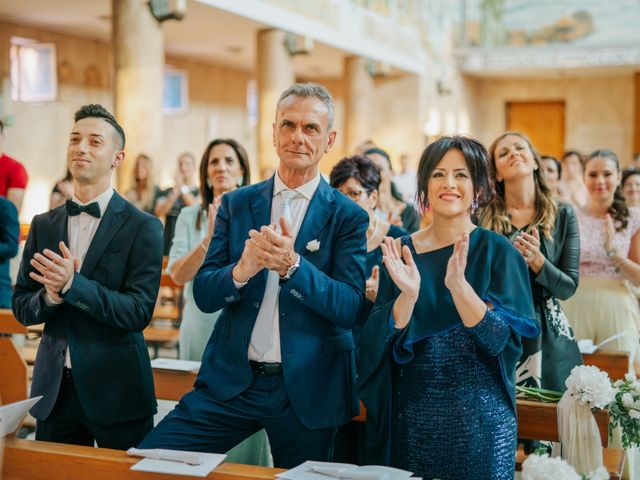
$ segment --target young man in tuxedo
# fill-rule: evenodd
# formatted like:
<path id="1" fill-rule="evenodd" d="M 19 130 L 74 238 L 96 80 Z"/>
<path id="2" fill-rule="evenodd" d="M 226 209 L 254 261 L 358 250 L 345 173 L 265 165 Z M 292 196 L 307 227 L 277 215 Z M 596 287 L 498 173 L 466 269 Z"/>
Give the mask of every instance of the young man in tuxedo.
<path id="1" fill-rule="evenodd" d="M 162 261 L 162 225 L 158 219 L 140 211 L 121 197 L 110 185 L 112 173 L 124 159 L 125 134 L 115 118 L 100 105 L 85 105 L 76 112 L 67 150 L 67 163 L 73 176 L 74 196 L 66 204 L 33 219 L 25 247 L 12 304 L 15 316 L 24 325 L 45 324 L 43 336 L 38 349 L 32 383 L 31 396 L 44 396 L 30 411 L 37 420 L 36 439 L 75 444 L 124 449 L 137 444 L 152 427 L 156 404 L 150 360 L 142 331 L 150 322 L 159 286 Z"/>
<path id="2" fill-rule="evenodd" d="M 216 219 L 215 232 L 205 260 L 194 281 L 194 297 L 199 308 L 206 313 L 223 309 L 207 346 L 194 390 L 183 397 L 180 403 L 141 444 L 142 448 L 169 448 L 223 453 L 263 427 L 267 432 L 276 467 L 290 468 L 308 459 L 329 461 L 336 427 L 349 421 L 359 410 L 352 383 L 355 379 L 354 341 L 350 330 L 359 316 L 364 297 L 367 214 L 354 202 L 330 187 L 319 173 L 319 161 L 334 143 L 333 104 L 329 91 L 317 84 L 295 84 L 280 95 L 273 131 L 274 146 L 280 160 L 277 172 L 270 179 L 224 195 Z"/>

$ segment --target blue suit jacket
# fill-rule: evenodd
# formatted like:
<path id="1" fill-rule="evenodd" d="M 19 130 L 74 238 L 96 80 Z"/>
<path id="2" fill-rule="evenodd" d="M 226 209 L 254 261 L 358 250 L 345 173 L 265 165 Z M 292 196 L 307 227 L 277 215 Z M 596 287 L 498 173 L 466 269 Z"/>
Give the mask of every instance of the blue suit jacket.
<path id="1" fill-rule="evenodd" d="M 67 242 L 67 212 L 63 206 L 33 218 L 25 246 L 13 300 L 13 312 L 19 322 L 25 325 L 45 324 L 43 336 L 38 349 L 30 396 L 44 395 L 30 412 L 39 420 L 45 420 L 51 412 L 58 396 L 67 345 L 70 352 L 75 389 L 85 414 L 93 421 L 103 426 L 148 417 L 157 411 L 150 360 L 142 332 L 151 320 L 160 281 L 162 261 L 162 225 L 158 219 L 140 211 L 114 192 L 87 252 L 80 271 L 76 273 L 62 305 L 48 306 L 43 299 L 44 287 L 28 276 L 35 269 L 29 263 L 34 253 L 47 248 L 59 253 L 59 241 Z"/>
<path id="2" fill-rule="evenodd" d="M 293 409 L 306 427 L 313 429 L 334 426 L 347 422 L 358 410 L 358 402 L 354 394 L 355 370 L 354 345 L 351 329 L 358 318 L 364 299 L 367 214 L 357 204 L 333 189 L 322 179 L 311 201 L 295 242 L 295 251 L 301 255 L 300 267 L 291 279 L 281 283 L 279 298 L 279 321 L 283 378 Z M 238 395 L 250 386 L 253 376 L 248 360 L 248 348 L 256 319 L 263 297 L 268 273 L 266 269 L 256 275 L 240 290 L 235 288 L 231 272 L 241 255 L 250 229 L 257 229 L 270 223 L 274 183 L 272 179 L 224 195 L 217 216 L 214 236 L 204 263 L 194 280 L 194 299 L 204 313 L 223 309 L 205 351 L 196 386 L 205 386 L 214 398 L 224 401 Z M 321 247 L 312 253 L 305 247 L 311 240 L 318 240 Z"/>

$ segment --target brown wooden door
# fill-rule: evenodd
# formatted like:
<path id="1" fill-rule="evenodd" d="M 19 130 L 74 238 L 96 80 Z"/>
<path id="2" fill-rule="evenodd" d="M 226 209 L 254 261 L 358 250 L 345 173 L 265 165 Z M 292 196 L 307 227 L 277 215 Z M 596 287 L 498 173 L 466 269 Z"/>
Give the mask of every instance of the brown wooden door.
<path id="1" fill-rule="evenodd" d="M 550 102 L 506 102 L 506 126 L 507 130 L 524 132 L 531 140 L 533 144 L 542 155 L 552 155 L 560 159 L 564 151 L 564 144 L 565 130 L 564 126 L 565 112 L 565 104 L 561 101 L 554 101 Z"/>

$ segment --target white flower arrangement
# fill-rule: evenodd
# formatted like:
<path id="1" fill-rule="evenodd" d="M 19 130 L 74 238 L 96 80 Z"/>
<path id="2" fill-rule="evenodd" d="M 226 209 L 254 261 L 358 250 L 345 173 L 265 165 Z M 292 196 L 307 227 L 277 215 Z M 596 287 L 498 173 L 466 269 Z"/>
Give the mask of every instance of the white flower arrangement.
<path id="1" fill-rule="evenodd" d="M 306 249 L 310 252 L 312 253 L 318 251 L 320 247 L 320 242 L 316 239 L 309 241 L 306 245 Z"/>
<path id="2" fill-rule="evenodd" d="M 636 446 L 640 444 L 640 382 L 631 374 L 626 374 L 625 379 L 616 381 L 613 385 L 615 399 L 607 407 L 611 417 L 611 426 L 614 427 L 620 426 L 622 433 L 622 441 L 623 447 L 628 448 L 632 446 Z"/>
<path id="3" fill-rule="evenodd" d="M 615 400 L 615 392 L 607 373 L 594 366 L 585 366 L 584 365 L 574 367 L 571 372 L 565 383 L 568 393 L 578 401 L 582 405 L 587 405 L 591 408 L 603 409 Z"/>
<path id="4" fill-rule="evenodd" d="M 547 454 L 543 455 L 533 454 L 528 456 L 522 465 L 522 480 L 607 480 L 610 476 L 604 467 L 600 467 L 587 475 L 582 476 L 577 473 L 573 467 L 559 457 L 550 458 Z"/>

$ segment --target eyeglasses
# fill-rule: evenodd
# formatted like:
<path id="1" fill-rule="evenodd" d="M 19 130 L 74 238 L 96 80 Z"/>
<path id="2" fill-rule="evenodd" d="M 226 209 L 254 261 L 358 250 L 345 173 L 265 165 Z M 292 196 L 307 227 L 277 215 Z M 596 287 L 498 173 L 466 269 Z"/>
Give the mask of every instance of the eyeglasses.
<path id="1" fill-rule="evenodd" d="M 356 201 L 360 199 L 363 193 L 367 193 L 367 190 L 363 189 L 355 190 L 357 189 L 351 189 L 353 190 L 342 191 L 343 195 L 344 194 L 353 200 Z"/>

